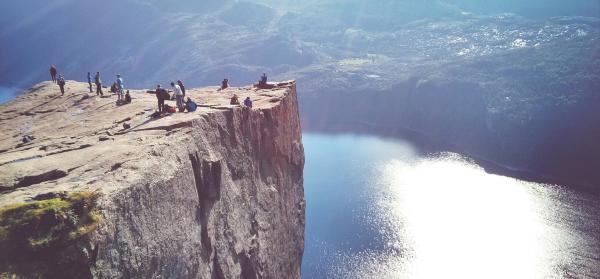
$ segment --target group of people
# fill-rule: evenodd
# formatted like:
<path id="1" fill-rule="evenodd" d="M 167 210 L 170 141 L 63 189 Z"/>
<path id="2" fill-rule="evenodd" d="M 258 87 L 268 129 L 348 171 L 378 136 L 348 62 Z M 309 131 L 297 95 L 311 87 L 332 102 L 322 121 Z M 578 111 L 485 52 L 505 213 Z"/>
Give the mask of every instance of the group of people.
<path id="1" fill-rule="evenodd" d="M 155 91 L 158 103 L 158 113 L 174 112 L 175 109 L 165 104 L 165 100 L 175 99 L 176 103 L 176 107 L 180 112 L 187 111 L 191 112 L 197 110 L 197 104 L 189 98 L 185 99 L 186 95 L 186 90 L 182 80 L 170 83 L 174 96 L 170 96 L 167 90 L 158 84 Z M 118 73 L 116 80 L 112 85 L 110 91 L 117 94 L 118 97 L 117 104 L 123 104 L 131 103 L 131 97 L 128 90 L 125 91 L 125 84 L 122 76 Z M 62 95 L 64 95 L 66 82 L 63 75 L 59 74 L 56 66 L 51 64 L 50 71 L 52 82 L 58 84 Z M 102 87 L 102 82 L 100 72 L 96 72 L 93 82 L 96 87 L 96 95 L 101 96 L 105 96 Z M 258 88 L 268 88 L 267 77 L 264 72 L 258 84 Z M 90 93 L 93 93 L 92 76 L 90 72 L 87 72 L 87 79 Z M 240 105 L 238 97 L 234 94 L 230 101 L 230 105 Z M 223 90 L 229 87 L 229 81 L 226 77 L 222 82 L 222 87 L 218 90 Z M 249 96 L 244 101 L 244 106 L 252 108 L 253 103 Z"/>
<path id="2" fill-rule="evenodd" d="M 61 92 L 61 96 L 64 95 L 66 82 L 63 76 L 64 75 L 58 74 L 58 72 L 57 68 L 55 65 L 51 65 L 50 69 L 51 79 L 52 77 L 52 82 L 57 84 L 59 87 Z"/>
<path id="3" fill-rule="evenodd" d="M 240 103 L 237 95 L 235 94 L 231 97 L 230 101 L 230 105 L 240 105 Z M 244 101 L 244 106 L 249 107 L 247 108 L 252 108 L 253 104 L 253 103 L 249 96 L 248 95 Z"/>
<path id="4" fill-rule="evenodd" d="M 172 88 L 173 96 L 169 95 L 168 91 L 159 84 L 157 86 L 155 92 L 156 97 L 157 97 L 159 113 L 163 113 L 170 112 L 171 107 L 165 104 L 165 100 L 175 99 L 177 108 L 181 112 L 186 110 L 190 112 L 195 111 L 197 107 L 196 103 L 194 102 L 188 97 L 186 101 L 184 101 L 186 94 L 186 90 L 183 81 L 179 80 L 176 82 L 171 82 L 170 84 Z"/>
<path id="5" fill-rule="evenodd" d="M 103 96 L 104 96 L 104 94 L 102 90 L 102 83 L 100 75 L 100 72 L 96 72 L 96 73 L 94 77 L 94 83 L 96 86 L 96 95 Z M 87 76 L 90 93 L 92 93 L 93 92 L 92 87 L 92 82 L 91 73 L 89 72 L 88 71 Z"/>
<path id="6" fill-rule="evenodd" d="M 131 98 L 128 89 L 126 94 L 125 91 L 125 84 L 123 78 L 118 74 L 116 80 L 111 87 L 111 92 L 116 93 L 118 97 L 119 102 L 131 103 Z M 50 74 L 53 82 L 58 84 L 59 88 L 60 86 L 61 95 L 64 95 L 66 82 L 63 75 L 58 73 L 57 67 L 55 65 L 51 65 L 50 70 Z M 100 72 L 96 72 L 93 80 L 96 87 L 96 95 L 104 96 L 104 93 L 102 89 L 102 82 Z M 92 76 L 89 71 L 87 74 L 87 79 L 90 93 L 94 92 L 93 91 L 92 80 Z"/>

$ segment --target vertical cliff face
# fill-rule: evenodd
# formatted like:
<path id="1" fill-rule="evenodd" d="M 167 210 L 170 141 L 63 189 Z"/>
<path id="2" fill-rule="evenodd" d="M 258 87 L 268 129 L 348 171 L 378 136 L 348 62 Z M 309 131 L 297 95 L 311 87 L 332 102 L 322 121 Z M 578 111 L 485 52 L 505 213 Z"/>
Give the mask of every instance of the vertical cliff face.
<path id="1" fill-rule="evenodd" d="M 9 152 L 0 153 L 4 192 L 0 199 L 0 205 L 27 199 L 40 194 L 59 191 L 92 190 L 103 192 L 98 207 L 103 217 L 97 229 L 79 244 L 92 276 L 99 278 L 152 278 L 299 278 L 304 242 L 303 152 L 295 83 L 285 82 L 271 90 L 239 88 L 218 92 L 213 88 L 187 91 L 201 106 L 197 113 L 181 113 L 157 119 L 149 117 L 148 109 L 154 105 L 154 95 L 134 91 L 134 104 L 118 107 L 108 98 L 73 97 L 71 101 L 63 99 L 48 116 L 63 114 L 72 109 L 60 110 L 66 105 L 89 112 L 85 117 L 91 123 L 73 128 L 57 128 L 58 132 L 78 134 L 70 138 L 84 148 L 72 151 L 55 147 L 66 152 L 55 154 L 45 152 L 50 146 L 64 144 L 49 131 L 32 129 L 36 139 L 30 149 L 41 154 L 27 154 L 11 140 L 4 140 L 3 145 Z M 23 179 L 53 169 L 65 170 L 65 176 L 46 180 L 23 187 L 18 185 Z M 30 93 L 11 103 L 4 110 L 9 111 L 2 124 L 5 129 L 20 123 L 20 113 L 10 120 L 11 106 L 37 97 Z M 241 97 L 251 96 L 254 101 L 254 109 L 228 105 L 228 99 L 233 93 Z M 55 101 L 53 85 L 44 84 L 38 94 Z M 84 84 L 71 84 L 71 91 L 84 90 Z M 120 129 L 122 121 L 132 125 L 131 129 Z M 41 126 L 42 118 L 33 120 L 35 128 Z M 36 159 L 18 160 L 32 155 Z"/>

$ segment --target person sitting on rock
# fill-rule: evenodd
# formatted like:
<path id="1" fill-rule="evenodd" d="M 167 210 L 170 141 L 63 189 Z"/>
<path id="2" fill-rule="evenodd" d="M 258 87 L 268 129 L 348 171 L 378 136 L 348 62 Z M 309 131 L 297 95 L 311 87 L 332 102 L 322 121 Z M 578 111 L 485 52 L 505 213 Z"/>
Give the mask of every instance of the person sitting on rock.
<path id="1" fill-rule="evenodd" d="M 228 79 L 224 79 L 222 82 L 222 85 L 220 89 L 221 90 L 227 89 L 229 86 L 228 81 L 229 83 Z"/>
<path id="2" fill-rule="evenodd" d="M 116 93 L 118 89 L 117 87 L 117 83 L 115 81 L 111 86 L 110 90 L 112 93 Z"/>
<path id="3" fill-rule="evenodd" d="M 253 103 L 252 102 L 252 101 L 249 96 L 244 100 L 244 105 L 249 108 L 252 108 Z"/>
<path id="4" fill-rule="evenodd" d="M 230 101 L 230 105 L 240 105 L 239 99 L 238 98 L 236 94 L 235 94 L 231 97 Z"/>
<path id="5" fill-rule="evenodd" d="M 259 83 L 258 87 L 260 88 L 264 88 L 267 87 L 267 78 L 266 73 L 263 73 L 260 80 L 259 79 Z"/>
<path id="6" fill-rule="evenodd" d="M 188 97 L 185 103 L 186 110 L 189 112 L 193 112 L 196 111 L 197 107 L 197 104 Z"/>
<path id="7" fill-rule="evenodd" d="M 132 100 L 130 94 L 129 90 L 127 90 L 125 96 L 124 103 L 126 104 L 130 104 Z"/>

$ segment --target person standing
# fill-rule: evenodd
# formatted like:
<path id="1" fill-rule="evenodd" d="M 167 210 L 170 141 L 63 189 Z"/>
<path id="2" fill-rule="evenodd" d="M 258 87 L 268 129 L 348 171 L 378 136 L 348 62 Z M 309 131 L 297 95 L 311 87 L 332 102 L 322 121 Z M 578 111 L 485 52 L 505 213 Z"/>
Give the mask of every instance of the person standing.
<path id="1" fill-rule="evenodd" d="M 173 91 L 176 98 L 176 103 L 179 110 L 179 111 L 183 111 L 184 108 L 183 103 L 183 93 L 179 85 L 174 83 L 175 82 L 171 82 L 171 86 L 173 87 Z"/>
<path id="2" fill-rule="evenodd" d="M 163 111 L 165 98 L 167 93 L 165 89 L 162 88 L 160 84 L 158 85 L 157 86 L 155 92 L 157 98 L 158 104 L 158 109 L 159 113 L 162 113 Z"/>
<path id="3" fill-rule="evenodd" d="M 117 79 L 116 84 L 117 82 L 117 88 L 118 100 L 120 100 L 124 98 L 124 81 L 121 75 L 117 75 Z"/>
<path id="4" fill-rule="evenodd" d="M 96 94 L 102 96 L 103 96 L 102 87 L 101 81 L 100 74 L 98 71 L 95 76 Z"/>
<path id="5" fill-rule="evenodd" d="M 185 86 L 183 84 L 182 80 L 178 80 L 177 82 L 179 86 L 180 87 L 183 94 L 184 99 L 186 94 Z"/>
<path id="6" fill-rule="evenodd" d="M 56 83 L 57 81 L 56 74 L 57 76 L 57 69 L 55 65 L 51 65 L 50 69 L 50 73 L 52 80 L 53 83 Z"/>
<path id="7" fill-rule="evenodd" d="M 66 82 L 63 76 L 61 75 L 59 75 L 57 81 L 59 87 L 61 92 L 61 96 L 63 96 L 65 92 L 65 88 L 64 87 L 66 83 Z"/>
<path id="8" fill-rule="evenodd" d="M 90 94 L 91 93 L 93 92 L 92 87 L 92 79 L 91 74 L 89 71 L 87 74 L 87 79 L 89 87 Z"/>

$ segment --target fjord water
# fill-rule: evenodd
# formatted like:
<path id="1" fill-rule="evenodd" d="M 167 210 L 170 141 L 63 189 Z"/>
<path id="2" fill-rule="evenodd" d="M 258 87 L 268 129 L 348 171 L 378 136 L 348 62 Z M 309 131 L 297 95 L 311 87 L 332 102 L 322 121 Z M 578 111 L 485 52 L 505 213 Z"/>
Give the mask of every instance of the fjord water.
<path id="1" fill-rule="evenodd" d="M 12 88 L 0 86 L 0 104 L 2 104 L 11 100 L 19 93 L 17 92 L 21 92 L 22 91 L 16 88 Z"/>
<path id="2" fill-rule="evenodd" d="M 475 163 L 457 154 L 445 153 L 434 155 L 422 155 L 410 142 L 369 136 L 304 134 L 303 141 L 305 146 L 306 242 L 302 268 L 303 278 L 600 278 L 600 195 L 577 191 L 567 187 L 526 182 L 513 178 L 487 173 Z"/>

